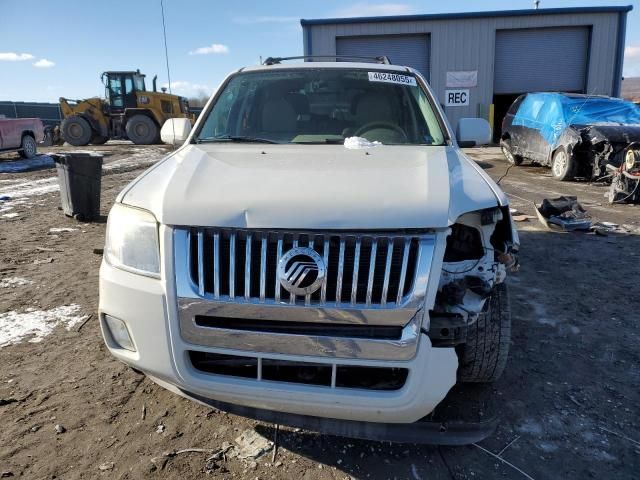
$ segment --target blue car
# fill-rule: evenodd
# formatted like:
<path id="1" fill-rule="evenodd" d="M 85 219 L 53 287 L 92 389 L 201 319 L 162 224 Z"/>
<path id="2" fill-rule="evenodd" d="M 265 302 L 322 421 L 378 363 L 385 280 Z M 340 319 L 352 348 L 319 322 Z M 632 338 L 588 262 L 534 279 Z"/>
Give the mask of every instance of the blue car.
<path id="1" fill-rule="evenodd" d="M 559 93 L 531 93 L 519 96 L 511 106 L 502 123 L 501 147 L 506 159 L 514 165 L 519 165 L 525 160 L 551 167 L 552 176 L 559 180 L 569 180 L 579 177 L 591 179 L 606 176 L 606 164 L 618 167 L 623 163 L 626 152 L 630 149 L 640 149 L 640 105 L 612 97 Z"/>

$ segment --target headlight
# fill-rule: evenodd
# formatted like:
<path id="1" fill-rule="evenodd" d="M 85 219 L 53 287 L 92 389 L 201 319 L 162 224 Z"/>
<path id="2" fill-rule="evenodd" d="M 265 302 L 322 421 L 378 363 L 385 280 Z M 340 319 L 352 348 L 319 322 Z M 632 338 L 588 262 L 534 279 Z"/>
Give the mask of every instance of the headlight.
<path id="1" fill-rule="evenodd" d="M 625 159 L 625 165 L 627 170 L 630 170 L 634 168 L 637 164 L 640 165 L 640 151 L 636 150 L 629 149 L 626 154 Z"/>
<path id="2" fill-rule="evenodd" d="M 111 210 L 108 219 L 106 235 L 105 256 L 106 261 L 116 267 L 145 275 L 159 277 L 160 269 L 158 232 L 157 222 L 154 216 L 149 212 L 135 208 L 128 207 L 121 204 L 115 204 Z"/>

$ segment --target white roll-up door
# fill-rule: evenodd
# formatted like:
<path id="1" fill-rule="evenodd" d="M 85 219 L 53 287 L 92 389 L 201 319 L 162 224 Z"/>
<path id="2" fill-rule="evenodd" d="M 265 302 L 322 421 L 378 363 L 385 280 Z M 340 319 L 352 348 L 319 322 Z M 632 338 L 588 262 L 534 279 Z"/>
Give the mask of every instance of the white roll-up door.
<path id="1" fill-rule="evenodd" d="M 555 91 L 584 92 L 585 88 L 589 42 L 589 27 L 563 27 L 559 28 L 550 28 L 498 30 L 496 34 L 494 80 L 494 94 L 513 94 L 538 91 Z"/>
<path id="2" fill-rule="evenodd" d="M 421 73 L 429 81 L 429 70 L 430 40 L 428 35 L 381 35 L 379 36 L 340 37 L 336 38 L 336 54 L 347 56 L 351 55 L 372 57 L 387 56 L 392 64 L 413 67 Z"/>

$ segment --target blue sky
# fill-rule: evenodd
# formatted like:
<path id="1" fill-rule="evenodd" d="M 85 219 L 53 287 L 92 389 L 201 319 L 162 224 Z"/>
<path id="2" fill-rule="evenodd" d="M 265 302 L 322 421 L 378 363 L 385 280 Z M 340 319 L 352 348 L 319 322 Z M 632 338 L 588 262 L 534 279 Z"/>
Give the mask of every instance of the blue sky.
<path id="1" fill-rule="evenodd" d="M 98 75 L 105 70 L 126 70 L 138 68 L 148 76 L 148 88 L 153 74 L 158 74 L 160 85 L 167 84 L 159 0 L 56 0 L 0 0 L 0 100 L 33 101 L 57 101 L 57 97 L 80 98 L 104 94 Z M 302 33 L 299 18 L 318 18 L 532 8 L 532 0 L 499 1 L 455 0 L 436 2 L 406 0 L 269 0 L 208 1 L 204 0 L 164 0 L 173 92 L 189 96 L 211 92 L 230 70 L 257 63 L 260 56 L 302 54 Z M 576 6 L 635 5 L 628 18 L 624 72 L 626 76 L 640 76 L 640 10 L 637 0 L 541 0 L 541 8 Z"/>

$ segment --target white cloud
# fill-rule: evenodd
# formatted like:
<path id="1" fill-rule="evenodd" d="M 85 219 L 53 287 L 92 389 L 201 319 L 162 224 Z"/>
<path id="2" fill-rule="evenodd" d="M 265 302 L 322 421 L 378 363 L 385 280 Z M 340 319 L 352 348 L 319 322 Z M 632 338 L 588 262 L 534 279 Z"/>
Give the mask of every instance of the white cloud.
<path id="1" fill-rule="evenodd" d="M 292 23 L 297 23 L 300 21 L 300 17 L 289 16 L 239 16 L 232 19 L 235 23 L 247 25 L 250 24 L 262 24 L 269 23 L 273 24 Z"/>
<path id="2" fill-rule="evenodd" d="M 35 67 L 42 68 L 50 68 L 54 66 L 55 66 L 55 62 L 53 62 L 47 59 L 43 58 L 33 63 L 34 68 Z"/>
<path id="3" fill-rule="evenodd" d="M 348 7 L 342 8 L 334 11 L 333 15 L 337 17 L 357 17 L 380 16 L 402 15 L 414 13 L 414 8 L 409 5 L 401 3 L 381 3 L 379 4 L 367 2 L 358 2 Z"/>
<path id="4" fill-rule="evenodd" d="M 31 54 L 26 53 L 4 52 L 0 52 L 0 61 L 24 61 L 33 59 L 35 57 Z"/>
<path id="5" fill-rule="evenodd" d="M 633 77 L 640 76 L 640 46 L 636 45 L 630 45 L 625 48 L 624 57 L 624 77 Z"/>
<path id="6" fill-rule="evenodd" d="M 204 84 L 193 83 L 188 81 L 177 80 L 179 81 L 171 81 L 171 89 L 172 93 L 188 97 L 199 97 L 208 96 L 212 93 L 213 89 L 212 87 Z M 168 88 L 168 83 L 164 83 L 161 87 Z"/>
<path id="7" fill-rule="evenodd" d="M 217 44 L 215 43 L 209 46 L 196 48 L 196 49 L 189 52 L 189 55 L 197 55 L 218 54 L 225 54 L 229 53 L 229 47 L 223 44 Z"/>

